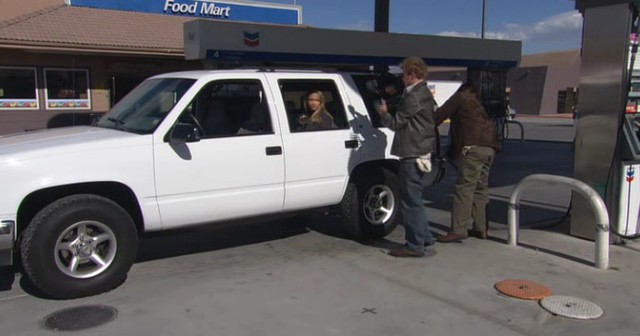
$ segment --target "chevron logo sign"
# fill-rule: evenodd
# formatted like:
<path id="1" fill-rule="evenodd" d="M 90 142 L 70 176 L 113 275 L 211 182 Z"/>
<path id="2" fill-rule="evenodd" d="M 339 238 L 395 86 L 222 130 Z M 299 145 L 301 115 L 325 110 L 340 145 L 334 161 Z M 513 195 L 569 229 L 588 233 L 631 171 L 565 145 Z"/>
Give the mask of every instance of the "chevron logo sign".
<path id="1" fill-rule="evenodd" d="M 245 31 L 244 34 L 244 44 L 247 46 L 252 47 L 256 47 L 260 45 L 260 36 L 259 32 L 254 33 L 250 33 Z"/>

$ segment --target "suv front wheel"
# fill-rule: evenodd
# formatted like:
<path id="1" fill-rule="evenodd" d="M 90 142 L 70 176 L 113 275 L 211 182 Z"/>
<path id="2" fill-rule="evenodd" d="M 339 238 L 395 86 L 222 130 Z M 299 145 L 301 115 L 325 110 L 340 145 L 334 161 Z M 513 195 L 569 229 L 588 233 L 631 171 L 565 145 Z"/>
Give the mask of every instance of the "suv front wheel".
<path id="1" fill-rule="evenodd" d="M 69 299 L 102 293 L 111 289 L 122 283 L 135 260 L 137 249 L 137 231 L 131 218 L 125 210 L 113 201 L 97 195 L 79 194 L 62 198 L 50 204 L 38 212 L 24 232 L 21 247 L 22 262 L 25 274 L 38 289 L 52 298 Z"/>
<path id="2" fill-rule="evenodd" d="M 362 240 L 382 238 L 392 232 L 397 226 L 399 222 L 399 211 L 400 203 L 398 179 L 396 174 L 384 167 L 369 171 L 361 176 L 356 176 L 350 181 L 340 206 L 345 228 L 354 238 Z"/>

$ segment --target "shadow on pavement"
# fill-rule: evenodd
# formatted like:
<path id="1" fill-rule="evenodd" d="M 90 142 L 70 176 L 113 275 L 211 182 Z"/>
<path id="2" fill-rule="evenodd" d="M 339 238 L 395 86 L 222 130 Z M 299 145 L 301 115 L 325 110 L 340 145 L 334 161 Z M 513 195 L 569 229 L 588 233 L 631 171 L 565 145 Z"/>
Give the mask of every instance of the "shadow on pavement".
<path id="1" fill-rule="evenodd" d="M 15 276 L 16 272 L 13 267 L 7 266 L 2 266 L 4 267 L 0 267 L 0 292 L 5 291 L 11 290 L 12 287 L 15 281 Z"/>
<path id="2" fill-rule="evenodd" d="M 547 254 L 555 256 L 575 262 L 589 266 L 594 267 L 595 263 L 592 261 L 587 260 L 566 254 L 567 253 L 560 252 L 553 250 L 532 245 L 523 243 L 519 243 L 517 247 L 523 247 L 537 252 L 541 252 Z"/>
<path id="3" fill-rule="evenodd" d="M 136 263 L 224 249 L 287 238 L 309 232 L 302 216 L 273 220 L 233 221 L 213 224 L 206 226 L 200 226 L 184 229 L 163 231 L 158 233 L 145 234 L 139 240 L 138 252 Z M 19 282 L 22 289 L 29 295 L 43 299 L 53 299 L 41 291 L 25 277 L 21 277 Z M 10 290 L 15 278 L 15 271 L 8 267 L 7 271 L 0 269 L 0 291 Z"/>
<path id="4" fill-rule="evenodd" d="M 564 142 L 550 142 L 528 141 L 521 143 L 517 141 L 504 141 L 502 152 L 498 153 L 491 171 L 489 182 L 491 200 L 488 206 L 487 212 L 488 220 L 492 222 L 507 224 L 507 214 L 508 198 L 511 191 L 521 180 L 532 174 L 547 174 L 571 177 L 573 173 L 572 152 L 572 144 Z M 457 172 L 453 164 L 447 164 L 447 175 L 440 183 L 425 189 L 424 198 L 428 203 L 429 207 L 445 211 L 450 211 L 452 207 L 452 197 L 457 176 Z M 556 204 L 546 203 L 543 197 L 538 204 L 531 202 L 521 203 L 520 214 L 522 224 L 562 218 L 571 199 L 567 199 L 566 204 Z"/>
<path id="5" fill-rule="evenodd" d="M 245 222 L 226 222 L 184 229 L 164 231 L 145 235 L 140 239 L 136 263 L 154 260 L 223 249 L 287 238 L 309 232 L 303 217 L 292 217 L 283 219 Z"/>
<path id="6" fill-rule="evenodd" d="M 14 285 L 16 284 L 17 274 L 22 271 L 19 266 L 10 266 L 0 267 L 0 292 L 11 291 Z M 23 291 L 28 294 L 32 296 L 44 299 L 52 299 L 40 291 L 25 277 L 21 276 L 18 281 L 18 284 Z"/>
<path id="7" fill-rule="evenodd" d="M 573 144 L 569 142 L 539 141 L 528 140 L 524 142 L 508 140 L 503 142 L 503 149 L 497 156 L 490 174 L 489 186 L 490 200 L 487 210 L 487 216 L 490 223 L 490 239 L 499 242 L 506 244 L 506 240 L 501 239 L 491 236 L 491 230 L 508 230 L 508 206 L 510 193 L 521 180 L 532 174 L 547 174 L 570 177 L 573 175 Z M 544 186 L 546 189 L 529 192 L 525 191 L 521 198 L 519 215 L 520 229 L 529 229 L 551 231 L 569 235 L 570 205 L 570 198 L 569 187 Z M 450 212 L 452 208 L 452 198 L 457 177 L 457 171 L 453 165 L 448 165 L 446 177 L 438 184 L 425 189 L 424 198 L 429 208 Z M 564 253 L 522 243 L 519 246 L 546 253 L 588 265 L 593 266 L 593 262 L 574 257 Z M 434 228 L 449 231 L 448 217 L 444 225 L 435 223 L 431 224 Z M 561 190 L 567 194 L 567 200 L 562 199 L 564 194 L 554 194 Z"/>
<path id="8" fill-rule="evenodd" d="M 534 174 L 547 174 L 571 177 L 573 176 L 573 160 L 572 143 L 563 142 L 541 141 L 536 141 L 528 140 L 524 143 L 509 140 L 503 142 L 503 148 L 501 152 L 497 154 L 492 171 L 491 171 L 489 184 L 491 188 L 507 186 L 514 186 L 527 176 Z"/>

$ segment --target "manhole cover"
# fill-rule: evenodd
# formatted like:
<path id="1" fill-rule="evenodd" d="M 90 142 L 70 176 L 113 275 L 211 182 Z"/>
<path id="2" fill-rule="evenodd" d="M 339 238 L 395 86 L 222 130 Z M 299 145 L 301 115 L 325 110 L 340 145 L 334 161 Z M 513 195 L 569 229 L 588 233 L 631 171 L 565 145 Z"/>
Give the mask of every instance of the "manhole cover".
<path id="1" fill-rule="evenodd" d="M 554 295 L 545 298 L 540 301 L 540 305 L 546 310 L 555 315 L 578 319 L 596 319 L 602 316 L 604 312 L 601 307 L 590 301 L 575 297 L 558 295 Z"/>
<path id="2" fill-rule="evenodd" d="M 505 295 L 521 299 L 534 300 L 538 300 L 551 295 L 552 294 L 550 289 L 538 283 L 527 280 L 504 280 L 495 284 L 496 290 Z"/>
<path id="3" fill-rule="evenodd" d="M 86 306 L 80 306 L 57 311 L 45 317 L 43 324 L 46 329 L 57 331 L 74 331 L 86 329 L 98 326 L 114 320 L 117 315 L 117 310 L 113 307 L 98 305 L 88 305 Z"/>

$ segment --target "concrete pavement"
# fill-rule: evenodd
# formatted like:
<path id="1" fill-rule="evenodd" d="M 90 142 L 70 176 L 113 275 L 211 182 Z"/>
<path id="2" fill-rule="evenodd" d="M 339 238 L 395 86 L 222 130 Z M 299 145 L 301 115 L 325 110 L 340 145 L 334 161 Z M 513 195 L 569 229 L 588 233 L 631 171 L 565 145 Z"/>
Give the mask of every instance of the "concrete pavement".
<path id="1" fill-rule="evenodd" d="M 492 173 L 490 211 L 491 239 L 483 241 L 471 238 L 459 244 L 437 244 L 437 256 L 424 259 L 395 259 L 384 254 L 384 248 L 403 241 L 403 231 L 400 227 L 385 240 L 363 244 L 344 238 L 333 216 L 312 215 L 289 220 L 222 228 L 198 228 L 143 239 L 138 261 L 124 284 L 111 292 L 79 300 L 55 301 L 39 298 L 22 283 L 19 274 L 5 274 L 0 280 L 0 327 L 3 335 L 51 335 L 64 333 L 45 330 L 41 325 L 43 318 L 59 309 L 93 304 L 108 305 L 119 310 L 116 319 L 104 325 L 76 333 L 85 335 L 386 335 L 640 335 L 640 321 L 637 317 L 640 293 L 636 288 L 640 272 L 640 244 L 632 242 L 625 246 L 610 246 L 610 270 L 600 271 L 593 267 L 595 243 L 568 235 L 564 219 L 570 198 L 568 189 L 562 186 L 534 188 L 524 194 L 522 205 L 520 247 L 506 246 L 506 198 L 519 180 L 533 172 L 571 176 L 571 144 L 565 141 L 507 141 Z M 504 279 L 525 279 L 543 283 L 556 294 L 575 296 L 592 301 L 604 309 L 604 316 L 597 320 L 581 321 L 550 315 L 535 302 L 509 298 L 497 293 L 493 284 Z M 442 183 L 424 193 L 428 213 L 436 232 L 443 232 L 449 225 L 450 196 L 456 173 L 452 169 Z"/>

